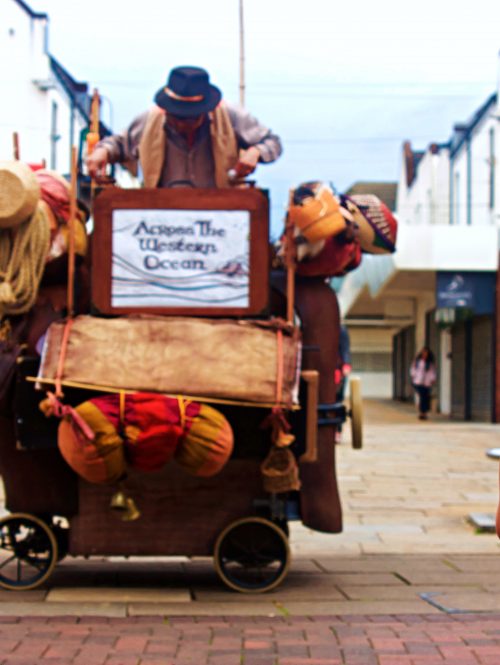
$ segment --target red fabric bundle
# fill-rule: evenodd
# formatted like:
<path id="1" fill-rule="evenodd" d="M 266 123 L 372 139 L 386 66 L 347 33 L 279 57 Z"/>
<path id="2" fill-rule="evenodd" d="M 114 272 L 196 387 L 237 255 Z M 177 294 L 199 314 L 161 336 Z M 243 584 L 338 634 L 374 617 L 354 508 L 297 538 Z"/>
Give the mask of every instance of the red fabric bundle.
<path id="1" fill-rule="evenodd" d="M 161 469 L 172 457 L 185 431 L 186 425 L 181 416 L 178 399 L 158 394 L 142 393 L 126 395 L 125 424 L 126 448 L 128 461 L 133 467 L 144 471 L 152 471 Z M 185 408 L 185 417 L 190 418 L 194 417 L 200 411 L 200 404 L 193 402 L 187 402 Z"/>
<path id="2" fill-rule="evenodd" d="M 55 175 L 46 170 L 36 170 L 35 175 L 40 186 L 41 198 L 47 203 L 58 219 L 59 221 L 68 222 L 70 213 L 69 185 L 62 176 Z"/>
<path id="3" fill-rule="evenodd" d="M 341 276 L 354 269 L 361 263 L 361 248 L 359 242 L 355 237 L 353 240 L 348 241 L 343 238 L 342 234 L 327 238 L 324 242 L 324 246 L 319 253 L 312 257 L 303 260 L 297 263 L 296 267 L 296 271 L 298 275 L 311 277 L 316 276 L 323 276 L 328 277 Z"/>

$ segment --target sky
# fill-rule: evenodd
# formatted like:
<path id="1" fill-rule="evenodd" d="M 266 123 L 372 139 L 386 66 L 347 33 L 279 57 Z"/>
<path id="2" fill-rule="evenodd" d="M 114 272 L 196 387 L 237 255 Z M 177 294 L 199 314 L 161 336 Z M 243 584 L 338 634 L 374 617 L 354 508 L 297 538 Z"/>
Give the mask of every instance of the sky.
<path id="1" fill-rule="evenodd" d="M 455 123 L 466 121 L 497 88 L 500 44 L 500 1 L 476 0 L 465 5 L 449 0 L 420 0 L 416 4 L 392 0 L 336 2 L 332 0 L 244 0 L 245 107 L 282 138 L 284 154 L 276 163 L 259 167 L 256 176 L 258 186 L 269 189 L 272 207 L 272 236 L 280 234 L 289 189 L 307 180 L 326 180 L 340 193 L 357 181 L 398 181 L 401 164 L 402 142 L 409 139 L 415 149 L 425 149 L 429 143 L 448 141 Z M 85 0 L 26 0 L 31 8 L 50 16 L 49 50 L 77 80 L 86 81 L 103 96 L 102 120 L 119 132 L 134 116 L 150 107 L 155 91 L 165 84 L 170 68 L 180 65 L 203 66 L 229 101 L 239 102 L 239 0 L 183 0 L 178 2 L 151 0 Z"/>

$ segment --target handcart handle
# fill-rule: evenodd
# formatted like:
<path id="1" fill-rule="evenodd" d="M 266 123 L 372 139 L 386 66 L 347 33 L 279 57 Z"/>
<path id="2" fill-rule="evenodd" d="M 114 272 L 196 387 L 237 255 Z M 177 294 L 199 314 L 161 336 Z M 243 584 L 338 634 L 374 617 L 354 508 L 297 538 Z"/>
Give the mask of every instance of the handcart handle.
<path id="1" fill-rule="evenodd" d="M 318 407 L 319 387 L 319 372 L 315 370 L 303 370 L 300 377 L 307 383 L 306 412 L 306 446 L 305 451 L 300 458 L 300 462 L 316 462 L 318 457 L 317 452 Z"/>

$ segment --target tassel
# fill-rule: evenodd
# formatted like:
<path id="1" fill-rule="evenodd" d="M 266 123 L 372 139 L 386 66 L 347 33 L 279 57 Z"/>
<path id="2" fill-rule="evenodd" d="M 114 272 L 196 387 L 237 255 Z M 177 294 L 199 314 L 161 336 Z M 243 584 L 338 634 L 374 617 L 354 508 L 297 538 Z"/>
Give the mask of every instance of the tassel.
<path id="1" fill-rule="evenodd" d="M 3 282 L 0 286 L 0 302 L 7 304 L 13 304 L 16 300 L 12 287 L 10 282 Z"/>
<path id="2" fill-rule="evenodd" d="M 278 447 L 287 447 L 295 440 L 295 436 L 290 433 L 291 427 L 286 418 L 282 408 L 280 407 L 273 407 L 272 411 L 264 420 L 261 424 L 261 428 L 265 429 L 271 427 L 272 431 L 271 438 L 274 445 Z"/>
<path id="3" fill-rule="evenodd" d="M 46 417 L 53 416 L 61 418 L 70 418 L 88 440 L 92 441 L 95 439 L 95 435 L 93 431 L 85 421 L 78 413 L 75 409 L 68 405 L 63 405 L 61 401 L 51 392 L 47 392 L 47 398 L 40 403 L 39 407 Z"/>

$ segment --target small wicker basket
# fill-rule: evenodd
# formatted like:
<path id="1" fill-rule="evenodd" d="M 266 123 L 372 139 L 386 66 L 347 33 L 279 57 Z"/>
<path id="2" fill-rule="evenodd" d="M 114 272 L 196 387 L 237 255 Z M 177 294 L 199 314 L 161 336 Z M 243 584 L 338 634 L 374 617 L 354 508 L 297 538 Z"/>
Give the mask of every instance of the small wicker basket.
<path id="1" fill-rule="evenodd" d="M 281 493 L 300 489 L 300 482 L 297 462 L 292 452 L 287 448 L 273 446 L 270 450 L 266 458 L 261 465 L 261 471 L 263 479 L 263 484 L 265 491 L 272 493 Z"/>

